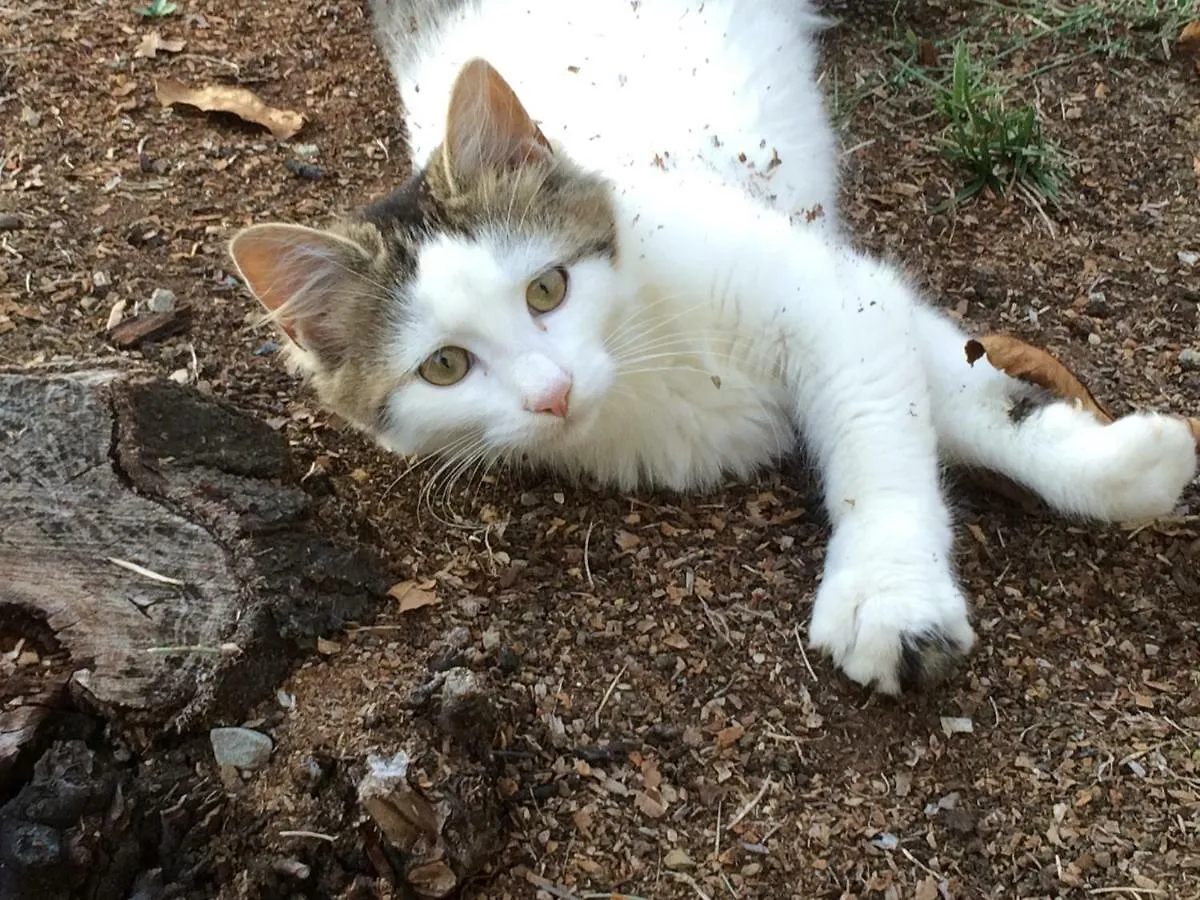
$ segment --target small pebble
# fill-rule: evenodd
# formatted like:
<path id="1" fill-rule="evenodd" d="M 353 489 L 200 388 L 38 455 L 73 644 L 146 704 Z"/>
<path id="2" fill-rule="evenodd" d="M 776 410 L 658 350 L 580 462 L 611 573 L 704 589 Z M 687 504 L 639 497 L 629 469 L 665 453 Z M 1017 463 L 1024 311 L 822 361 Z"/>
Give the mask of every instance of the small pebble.
<path id="1" fill-rule="evenodd" d="M 284 164 L 286 169 L 297 177 L 312 180 L 316 180 L 323 177 L 323 172 L 320 167 L 307 163 L 303 163 L 289 157 Z"/>
<path id="2" fill-rule="evenodd" d="M 176 296 L 174 292 L 168 289 L 162 288 L 156 288 L 152 293 L 147 305 L 149 311 L 155 313 L 165 313 L 170 311 L 174 308 L 176 300 Z"/>
<path id="3" fill-rule="evenodd" d="M 259 769 L 269 761 L 273 748 L 273 741 L 266 735 L 251 729 L 236 727 L 217 727 L 210 730 L 210 739 L 218 765 L 251 770 Z"/>
<path id="4" fill-rule="evenodd" d="M 1087 309 L 1088 315 L 1097 318 L 1107 318 L 1111 313 L 1111 308 L 1104 293 L 1099 291 L 1090 294 L 1088 298 Z"/>
<path id="5" fill-rule="evenodd" d="M 0 232 L 16 230 L 23 228 L 22 220 L 17 215 L 3 212 L 0 216 Z"/>
<path id="6" fill-rule="evenodd" d="M 498 665 L 501 671 L 507 674 L 513 674 L 520 669 L 521 659 L 519 655 L 510 647 L 506 645 L 501 647 L 498 656 Z"/>
<path id="7" fill-rule="evenodd" d="M 501 636 L 498 630 L 491 629 L 484 632 L 482 639 L 484 650 L 489 652 L 499 647 L 501 640 Z"/>
<path id="8" fill-rule="evenodd" d="M 91 292 L 97 298 L 102 299 L 106 296 L 112 285 L 111 277 L 106 273 L 102 271 L 95 271 L 91 277 L 92 288 Z"/>
<path id="9" fill-rule="evenodd" d="M 314 144 L 299 144 L 294 146 L 293 150 L 296 155 L 300 157 L 309 158 L 316 156 L 319 152 L 318 146 Z"/>
<path id="10" fill-rule="evenodd" d="M 254 351 L 254 355 L 260 357 L 268 356 L 276 353 L 279 349 L 279 344 L 274 341 L 266 341 Z"/>
<path id="11" fill-rule="evenodd" d="M 296 859 L 289 858 L 276 860 L 271 866 L 276 873 L 299 880 L 307 880 L 311 873 L 310 867 Z"/>
<path id="12" fill-rule="evenodd" d="M 1200 254 L 1192 251 L 1181 250 L 1177 252 L 1177 257 L 1180 263 L 1186 266 L 1190 267 L 1196 264 L 1200 259 Z"/>
<path id="13" fill-rule="evenodd" d="M 468 645 L 471 639 L 470 630 L 465 626 L 457 626 L 450 631 L 445 637 L 445 641 L 448 647 L 455 649 L 460 649 Z"/>
<path id="14" fill-rule="evenodd" d="M 1190 370 L 1200 370 L 1200 350 L 1193 348 L 1186 348 L 1179 353 L 1179 362 L 1182 368 Z"/>

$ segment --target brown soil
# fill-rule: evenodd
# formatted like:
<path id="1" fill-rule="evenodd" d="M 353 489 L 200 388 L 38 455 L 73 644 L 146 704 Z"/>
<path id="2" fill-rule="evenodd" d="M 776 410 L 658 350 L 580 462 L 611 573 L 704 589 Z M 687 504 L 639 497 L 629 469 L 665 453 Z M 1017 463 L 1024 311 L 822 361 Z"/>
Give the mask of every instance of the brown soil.
<path id="1" fill-rule="evenodd" d="M 295 705 L 268 704 L 250 718 L 278 741 L 270 767 L 234 786 L 223 785 L 202 732 L 130 764 L 157 789 L 179 779 L 204 815 L 192 837 L 146 852 L 186 897 L 392 896 L 363 847 L 351 778 L 371 752 L 388 755 L 412 737 L 405 697 L 450 650 L 489 673 L 518 714 L 504 750 L 510 841 L 492 871 L 467 888 L 467 897 L 871 897 L 1200 897 L 1200 492 L 1191 488 L 1179 517 L 1134 530 L 1074 524 L 964 487 L 957 490 L 960 566 L 981 640 L 965 671 L 931 694 L 891 703 L 857 690 L 799 647 L 827 535 L 816 492 L 795 465 L 708 497 L 626 496 L 505 474 L 420 509 L 420 476 L 329 420 L 270 353 L 252 301 L 231 275 L 224 242 L 242 224 L 275 218 L 319 224 L 400 182 L 406 169 L 400 108 L 356 0 L 181 0 L 179 14 L 151 24 L 121 0 L 67 0 L 0 6 L 0 209 L 18 217 L 0 236 L 0 366 L 113 357 L 104 329 L 114 302 L 145 303 L 155 288 L 170 288 L 195 311 L 189 331 L 123 354 L 238 404 L 286 432 L 327 530 L 383 550 L 396 578 L 433 581 L 439 604 L 403 615 L 390 606 L 370 628 L 328 635 L 282 686 Z M 927 94 L 883 82 L 897 48 L 891 3 L 854 3 L 828 42 L 829 84 L 866 87 L 847 119 L 846 217 L 860 243 L 903 262 L 930 295 L 979 330 L 1010 330 L 1063 356 L 1115 414 L 1137 405 L 1200 413 L 1200 371 L 1180 366 L 1180 350 L 1197 346 L 1200 268 L 1179 251 L 1200 252 L 1200 72 L 1149 34 L 1129 34 L 1129 57 L 1089 51 L 1094 34 L 1041 39 L 1001 64 L 1008 76 L 1056 65 L 1020 83 L 1041 108 L 1050 135 L 1074 158 L 1073 194 L 1059 211 L 985 198 L 948 215 L 929 214 L 960 178 L 934 147 Z M 236 82 L 310 118 L 300 136 L 283 143 L 230 117 L 159 107 L 152 80 L 168 75 L 189 83 Z M 932 0 L 899 6 L 897 26 L 938 42 L 957 34 L 983 5 Z M 133 53 L 153 26 L 187 46 L 146 59 Z M 312 867 L 306 880 L 287 874 L 286 859 Z M 454 513 L 487 529 L 446 525 Z"/>

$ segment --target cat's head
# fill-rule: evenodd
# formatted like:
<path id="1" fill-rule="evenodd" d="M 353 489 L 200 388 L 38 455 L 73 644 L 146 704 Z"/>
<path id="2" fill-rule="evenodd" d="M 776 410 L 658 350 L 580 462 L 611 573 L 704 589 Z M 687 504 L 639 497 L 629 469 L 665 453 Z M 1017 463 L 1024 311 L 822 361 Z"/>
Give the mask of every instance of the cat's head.
<path id="1" fill-rule="evenodd" d="M 233 238 L 230 251 L 245 281 L 288 337 L 293 360 L 313 383 L 324 405 L 400 452 L 534 451 L 578 439 L 588 431 L 616 373 L 605 339 L 613 333 L 620 291 L 614 213 L 608 185 L 552 148 L 504 79 L 486 62 L 474 59 L 460 71 L 451 95 L 444 142 L 401 189 L 329 232 L 282 224 L 253 225 Z"/>

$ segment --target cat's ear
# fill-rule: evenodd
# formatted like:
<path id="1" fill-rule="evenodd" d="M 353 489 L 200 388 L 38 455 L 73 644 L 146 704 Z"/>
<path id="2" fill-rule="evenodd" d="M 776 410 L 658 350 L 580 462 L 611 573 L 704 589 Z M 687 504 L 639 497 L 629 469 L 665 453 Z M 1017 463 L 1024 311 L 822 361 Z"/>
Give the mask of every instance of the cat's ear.
<path id="1" fill-rule="evenodd" d="M 452 186 L 471 180 L 484 172 L 509 170 L 548 159 L 552 154 L 549 142 L 526 110 L 513 90 L 496 69 L 483 59 L 476 58 L 466 63 L 459 72 L 452 90 L 443 149 L 443 165 Z"/>
<path id="2" fill-rule="evenodd" d="M 368 262 L 366 251 L 357 243 L 334 234 L 300 226 L 279 223 L 251 226 L 238 233 L 231 241 L 229 250 L 240 274 L 256 297 L 292 340 L 328 364 L 341 360 L 349 345 L 346 310 L 356 297 L 370 291 L 368 280 L 358 273 Z"/>

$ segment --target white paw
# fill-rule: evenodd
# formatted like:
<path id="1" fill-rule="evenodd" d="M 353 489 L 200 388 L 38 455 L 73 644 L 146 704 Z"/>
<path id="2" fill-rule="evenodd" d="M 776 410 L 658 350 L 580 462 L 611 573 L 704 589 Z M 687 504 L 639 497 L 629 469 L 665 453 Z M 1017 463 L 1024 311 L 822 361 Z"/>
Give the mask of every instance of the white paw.
<path id="1" fill-rule="evenodd" d="M 1180 418 L 1161 414 L 1143 413 L 1126 416 L 1092 433 L 1090 453 L 1097 467 L 1093 499 L 1097 508 L 1095 514 L 1101 518 L 1118 521 L 1168 515 L 1173 511 L 1185 487 L 1195 477 L 1197 469 L 1197 451 L 1195 439 L 1188 424 Z"/>
<path id="2" fill-rule="evenodd" d="M 896 558 L 894 551 L 881 558 L 855 553 L 858 563 L 828 567 L 815 599 L 809 637 L 812 644 L 828 652 L 841 670 L 852 680 L 888 694 L 898 694 L 902 689 L 932 684 L 972 648 L 975 638 L 968 619 L 966 602 L 945 562 L 931 555 Z"/>

